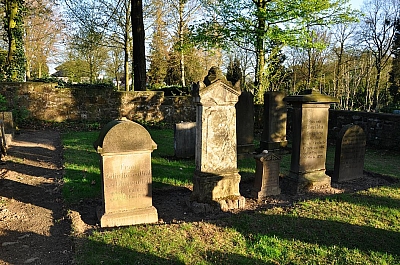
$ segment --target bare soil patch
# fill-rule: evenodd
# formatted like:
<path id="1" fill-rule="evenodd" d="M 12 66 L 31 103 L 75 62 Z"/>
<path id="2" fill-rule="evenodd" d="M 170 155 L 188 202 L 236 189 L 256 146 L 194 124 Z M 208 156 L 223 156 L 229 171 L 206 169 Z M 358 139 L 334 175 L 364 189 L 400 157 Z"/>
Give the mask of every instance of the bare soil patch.
<path id="1" fill-rule="evenodd" d="M 84 200 L 74 205 L 64 205 L 61 193 L 62 181 L 62 149 L 60 135 L 56 130 L 25 130 L 16 136 L 8 151 L 5 164 L 0 166 L 0 264 L 73 264 L 74 244 L 80 242 L 73 239 L 100 228 L 96 214 L 96 209 L 101 203 L 101 199 Z M 215 220 L 242 211 L 256 211 L 276 207 L 291 207 L 295 202 L 316 197 L 322 197 L 345 192 L 353 192 L 379 186 L 392 184 L 395 180 L 376 174 L 365 173 L 363 179 L 342 184 L 333 184 L 332 188 L 315 193 L 292 195 L 283 194 L 260 201 L 249 198 L 253 182 L 249 181 L 241 183 L 241 194 L 246 197 L 246 209 L 209 214 L 195 214 L 187 205 L 191 192 L 191 187 L 185 188 L 173 188 L 153 191 L 153 204 L 157 209 L 159 217 L 159 224 L 189 222 L 207 220 Z"/>

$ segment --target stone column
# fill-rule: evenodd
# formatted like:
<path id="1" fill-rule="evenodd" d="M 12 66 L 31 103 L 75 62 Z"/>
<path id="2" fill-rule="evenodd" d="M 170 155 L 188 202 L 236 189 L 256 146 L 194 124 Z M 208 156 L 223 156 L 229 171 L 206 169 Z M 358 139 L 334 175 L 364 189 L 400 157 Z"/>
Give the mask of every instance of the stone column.
<path id="1" fill-rule="evenodd" d="M 286 134 L 287 112 L 287 108 L 285 103 L 283 100 L 285 96 L 285 92 L 272 91 L 264 93 L 264 113 L 263 130 L 260 143 L 260 151 L 266 150 L 270 150 L 270 151 L 286 147 L 287 145 Z"/>
<path id="2" fill-rule="evenodd" d="M 293 134 L 292 145 L 291 167 L 290 171 L 289 180 L 293 192 L 301 192 L 322 189 L 330 187 L 331 182 L 331 178 L 325 174 L 326 168 L 325 168 L 327 144 L 328 124 L 329 108 L 331 103 L 338 103 L 337 99 L 329 96 L 323 95 L 316 91 L 308 90 L 303 95 L 287 96 L 284 100 L 293 106 L 292 136 Z"/>
<path id="3" fill-rule="evenodd" d="M 222 76 L 217 68 L 211 68 L 208 75 L 203 82 L 199 82 L 194 88 L 194 100 L 197 105 L 196 132 L 196 142 L 195 159 L 196 167 L 193 179 L 193 191 L 191 201 L 212 205 L 212 209 L 218 209 L 226 210 L 244 207 L 245 199 L 240 195 L 239 188 L 239 184 L 241 177 L 238 172 L 237 163 L 236 114 L 235 105 L 241 92 L 240 89 L 234 87 Z"/>

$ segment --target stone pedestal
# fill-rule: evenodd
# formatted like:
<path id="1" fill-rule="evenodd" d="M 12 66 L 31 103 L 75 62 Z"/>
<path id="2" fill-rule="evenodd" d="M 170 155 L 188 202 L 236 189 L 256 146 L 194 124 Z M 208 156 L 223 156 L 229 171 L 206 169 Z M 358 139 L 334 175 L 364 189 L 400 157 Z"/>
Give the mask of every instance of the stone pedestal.
<path id="1" fill-rule="evenodd" d="M 328 124 L 329 108 L 331 103 L 339 102 L 335 98 L 320 94 L 319 92 L 308 90 L 302 95 L 290 96 L 283 99 L 293 106 L 293 119 L 292 132 L 293 136 L 291 164 L 290 174 L 288 179 L 296 188 L 292 189 L 298 192 L 308 191 L 329 188 L 331 183 L 331 178 L 325 174 L 325 168 L 327 144 Z"/>
<path id="2" fill-rule="evenodd" d="M 127 120 L 116 120 L 107 124 L 101 131 L 98 138 L 94 144 L 95 148 L 100 155 L 100 161 L 102 180 L 102 185 L 103 205 L 98 211 L 101 227 L 109 227 L 122 226 L 146 223 L 153 223 L 158 221 L 158 216 L 157 211 L 152 205 L 152 184 L 151 161 L 151 153 L 156 147 L 156 145 L 145 128 L 138 124 Z"/>
<path id="3" fill-rule="evenodd" d="M 264 150 L 274 150 L 283 148 L 287 146 L 286 132 L 287 114 L 287 109 L 286 104 L 283 100 L 285 96 L 284 92 L 273 91 L 271 92 L 266 92 L 264 95 L 264 113 L 263 130 L 260 143 L 260 152 Z"/>
<path id="4" fill-rule="evenodd" d="M 244 198 L 240 195 L 239 188 L 240 176 L 237 169 L 236 114 L 235 105 L 241 92 L 235 88 L 227 81 L 223 78 L 218 69 L 212 68 L 209 73 L 204 82 L 200 82 L 193 88 L 194 96 L 194 100 L 197 105 L 196 118 L 196 148 L 195 157 L 196 169 L 193 178 L 193 192 L 190 200 L 199 203 L 206 203 L 212 205 L 217 205 L 220 209 L 224 210 L 244 207 Z"/>
<path id="5" fill-rule="evenodd" d="M 278 195 L 282 192 L 279 186 L 279 182 L 280 164 L 281 158 L 273 153 L 268 152 L 264 152 L 255 156 L 254 156 L 256 163 L 256 169 L 254 186 L 252 192 L 253 197 L 259 200 L 263 199 L 268 196 L 274 195 Z"/>
<path id="6" fill-rule="evenodd" d="M 366 136 L 363 130 L 360 126 L 356 125 L 348 125 L 343 127 L 339 133 L 338 138 L 336 142 L 335 157 L 334 172 L 332 180 L 336 182 L 343 182 L 363 177 L 364 162 L 366 146 Z"/>
<path id="7" fill-rule="evenodd" d="M 254 97 L 251 92 L 243 91 L 239 97 L 238 101 L 235 106 L 236 108 L 236 123 L 237 145 L 237 149 L 238 159 L 244 158 L 251 154 L 255 151 L 254 140 Z"/>

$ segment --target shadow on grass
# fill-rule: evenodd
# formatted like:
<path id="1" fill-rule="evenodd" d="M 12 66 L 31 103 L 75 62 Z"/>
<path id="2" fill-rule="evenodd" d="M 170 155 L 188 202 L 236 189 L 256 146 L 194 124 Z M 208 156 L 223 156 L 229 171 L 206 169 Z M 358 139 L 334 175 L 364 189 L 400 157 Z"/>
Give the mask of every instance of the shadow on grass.
<path id="1" fill-rule="evenodd" d="M 344 247 L 350 249 L 357 249 L 368 253 L 373 252 L 388 253 L 396 256 L 400 260 L 400 233 L 395 231 L 389 231 L 372 227 L 355 225 L 338 221 L 322 220 L 284 215 L 270 215 L 259 213 L 247 213 L 239 214 L 231 218 L 229 226 L 235 229 L 243 235 L 250 242 L 259 236 L 277 237 L 282 239 L 291 240 L 297 240 L 312 244 L 322 245 L 328 247 Z"/>

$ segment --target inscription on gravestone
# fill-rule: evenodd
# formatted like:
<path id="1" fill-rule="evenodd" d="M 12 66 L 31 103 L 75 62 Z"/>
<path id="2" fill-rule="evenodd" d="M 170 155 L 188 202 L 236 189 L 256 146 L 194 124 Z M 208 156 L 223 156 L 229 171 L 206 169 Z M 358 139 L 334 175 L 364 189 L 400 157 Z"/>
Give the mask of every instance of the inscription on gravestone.
<path id="1" fill-rule="evenodd" d="M 277 195 L 281 193 L 279 185 L 280 162 L 281 158 L 273 153 L 264 152 L 255 156 L 254 157 L 256 161 L 256 169 L 254 187 L 253 186 L 252 196 L 257 199 L 262 199 L 268 196 L 273 195 Z"/>
<path id="2" fill-rule="evenodd" d="M 364 160 L 365 156 L 366 140 L 366 136 L 363 130 L 360 126 L 356 125 L 349 125 L 342 128 L 342 129 L 339 133 L 338 138 L 336 144 L 335 157 L 334 174 L 332 180 L 336 182 L 342 182 L 359 178 L 363 177 Z"/>
<path id="3" fill-rule="evenodd" d="M 157 211 L 152 205 L 152 192 L 151 153 L 156 147 L 156 145 L 145 128 L 138 124 L 127 120 L 116 120 L 107 124 L 101 131 L 98 138 L 94 144 L 94 146 L 100 155 L 100 159 L 102 179 L 103 203 L 102 207 L 98 213 L 102 227 L 109 227 L 131 225 L 143 223 L 151 223 L 159 221 Z"/>

